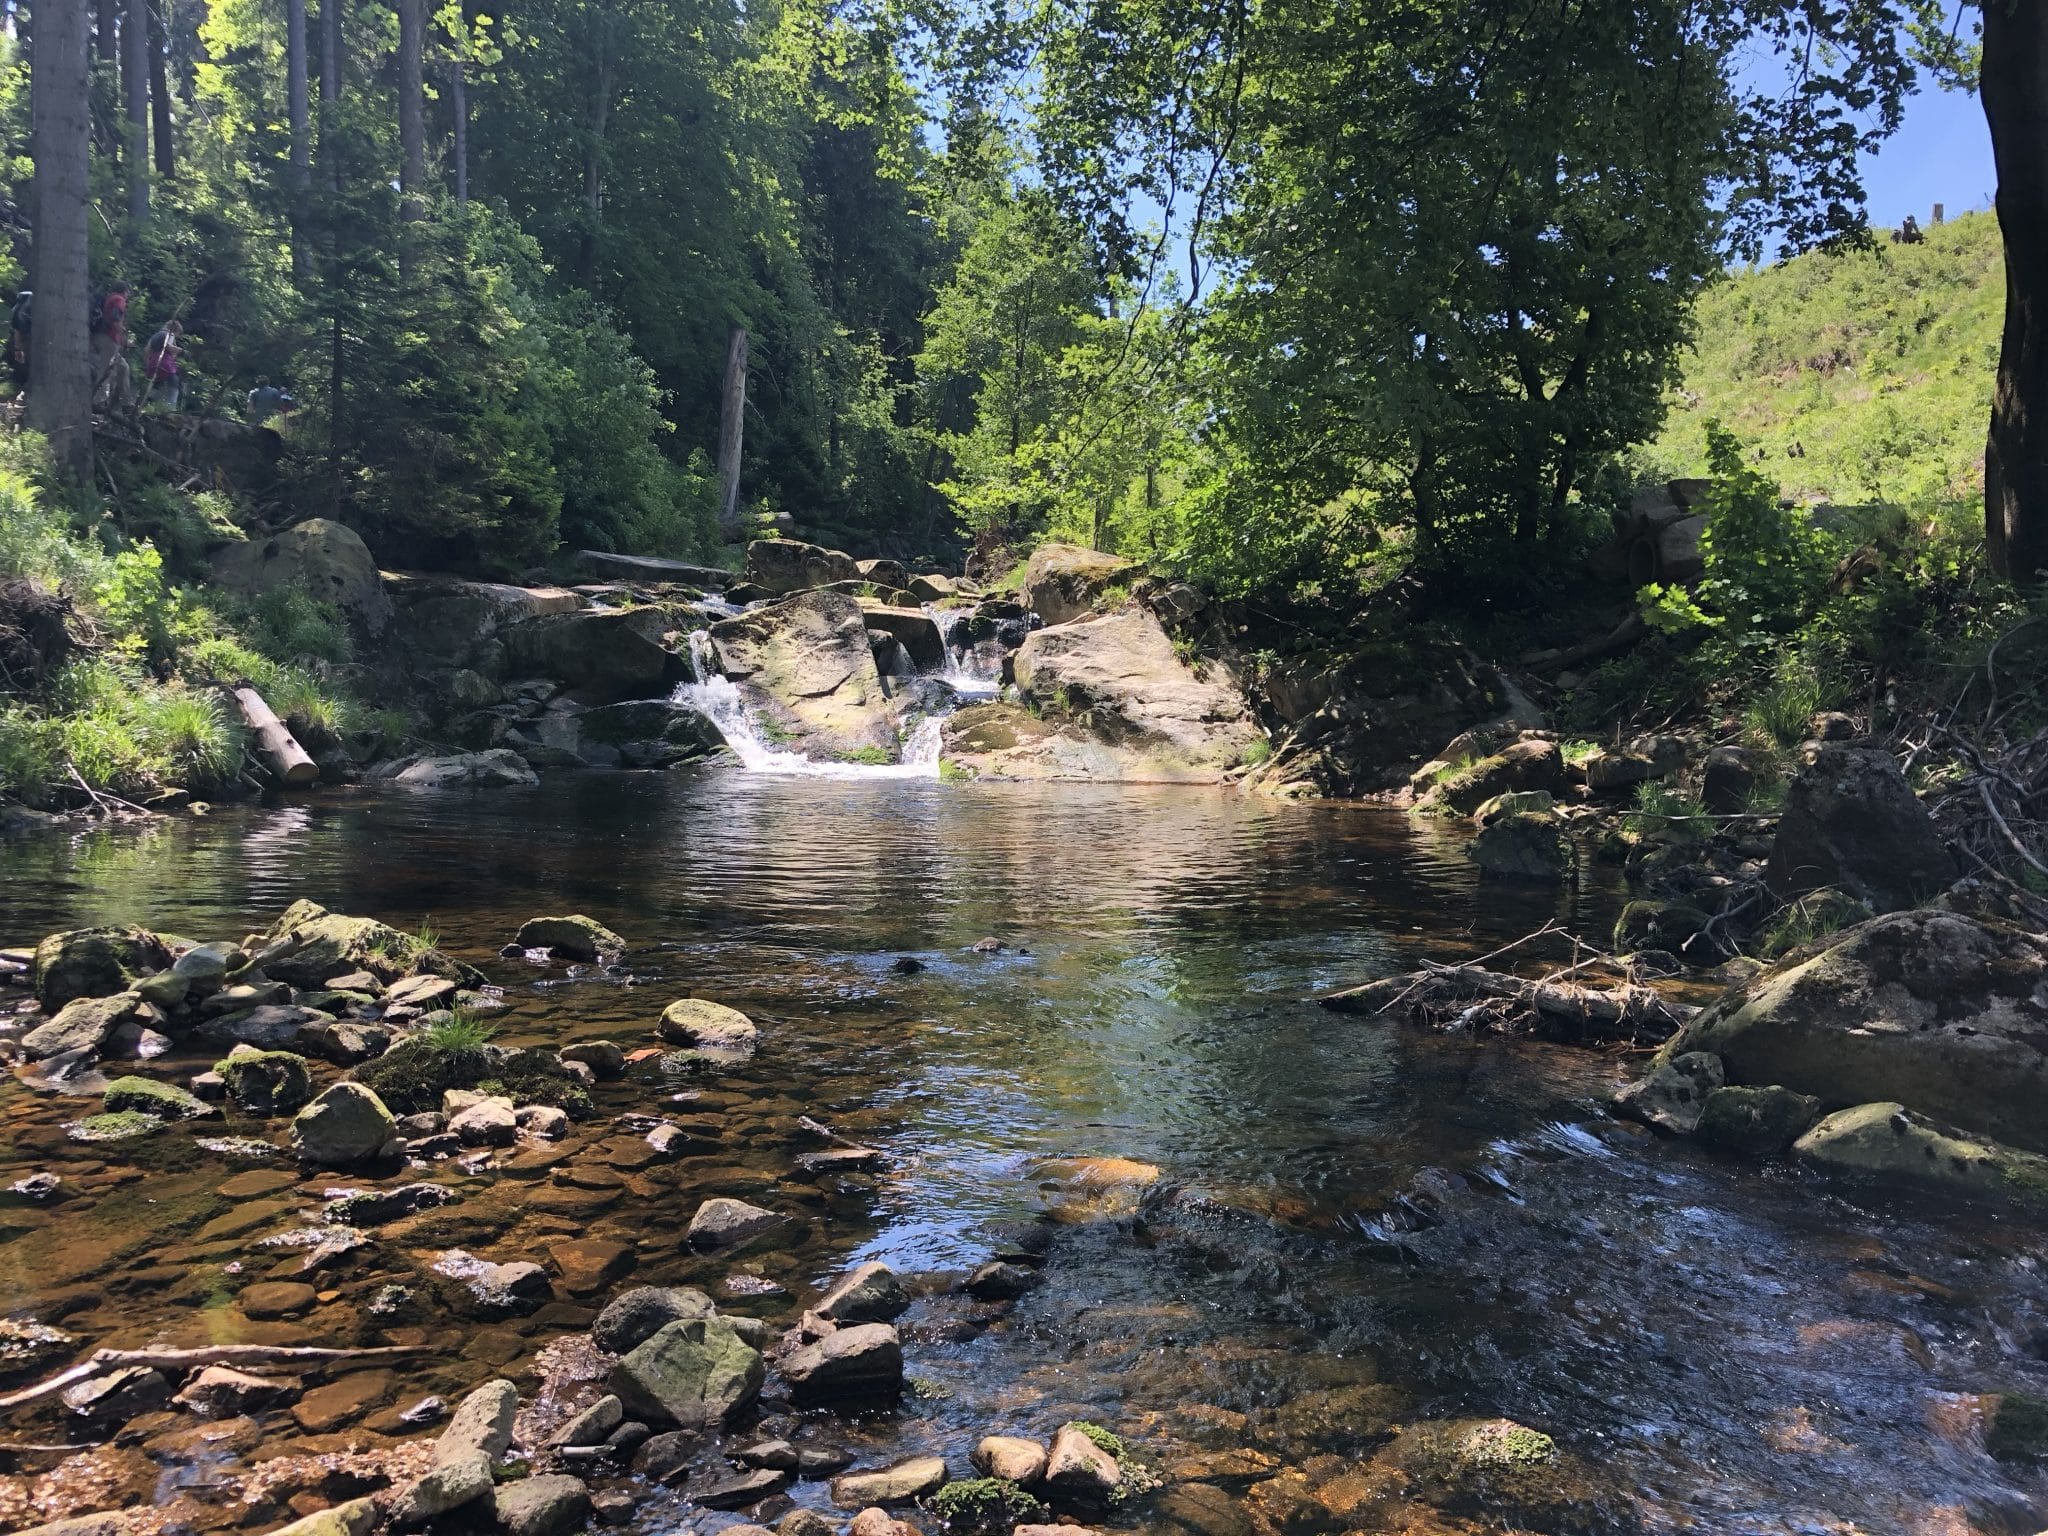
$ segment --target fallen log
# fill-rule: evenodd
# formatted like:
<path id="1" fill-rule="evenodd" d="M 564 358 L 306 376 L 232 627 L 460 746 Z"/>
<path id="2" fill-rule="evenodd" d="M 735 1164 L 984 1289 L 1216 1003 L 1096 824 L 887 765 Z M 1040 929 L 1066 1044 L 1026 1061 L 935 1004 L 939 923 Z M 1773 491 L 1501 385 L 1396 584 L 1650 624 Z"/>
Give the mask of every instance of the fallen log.
<path id="1" fill-rule="evenodd" d="M 1471 965 L 1449 966 L 1427 963 L 1422 970 L 1324 996 L 1317 1001 L 1331 1011 L 1357 1015 L 1399 1014 L 1447 1028 L 1468 1028 L 1480 1023 L 1507 1032 L 1540 1032 L 1581 1040 L 1661 1041 L 1677 1031 L 1699 1010 L 1667 999 L 1650 988 L 1624 983 L 1610 988 L 1577 985 L 1551 979 L 1528 979 Z"/>
<path id="2" fill-rule="evenodd" d="M 0 1396 L 0 1413 L 33 1404 L 59 1393 L 65 1388 L 105 1370 L 136 1366 L 173 1371 L 213 1365 L 247 1366 L 284 1363 L 313 1364 L 422 1353 L 426 1346 L 390 1346 L 353 1348 L 233 1344 L 189 1348 L 99 1349 L 90 1358 L 34 1385 Z"/>
<path id="3" fill-rule="evenodd" d="M 312 758 L 295 739 L 288 729 L 253 688 L 243 687 L 233 691 L 245 722 L 254 734 L 260 747 L 283 783 L 288 786 L 299 787 L 314 783 L 319 778 L 319 769 Z"/>

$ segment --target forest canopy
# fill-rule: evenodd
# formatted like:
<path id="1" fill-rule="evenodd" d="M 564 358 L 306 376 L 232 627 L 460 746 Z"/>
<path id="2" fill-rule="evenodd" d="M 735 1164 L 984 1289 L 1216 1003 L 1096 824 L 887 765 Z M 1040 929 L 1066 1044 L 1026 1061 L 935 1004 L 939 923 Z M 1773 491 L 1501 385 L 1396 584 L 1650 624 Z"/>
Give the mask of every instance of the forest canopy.
<path id="1" fill-rule="evenodd" d="M 182 325 L 185 409 L 244 416 L 262 388 L 290 392 L 286 499 L 351 521 L 385 559 L 514 570 L 578 546 L 698 558 L 766 529 L 882 552 L 939 556 L 1061 538 L 1145 556 L 1224 591 L 1356 577 L 1390 550 L 1422 573 L 1509 570 L 1580 545 L 1664 426 L 1705 287 L 1758 253 L 1867 242 L 1857 165 L 1923 84 L 1985 81 L 2028 46 L 1999 7 L 1948 15 L 1932 0 L 1712 0 L 1712 4 L 1301 0 L 1075 0 L 1038 6 L 515 0 L 489 10 L 456 0 L 97 0 L 93 9 L 16 0 L 0 97 L 10 195 L 19 209 L 67 211 L 63 71 L 83 70 L 87 270 L 69 278 L 62 216 L 33 247 L 17 220 L 13 265 L 68 327 L 122 281 L 138 335 Z M 2038 445 L 1995 422 L 1986 470 L 1994 563 Z M 69 375 L 60 365 L 29 400 L 64 457 Z"/>

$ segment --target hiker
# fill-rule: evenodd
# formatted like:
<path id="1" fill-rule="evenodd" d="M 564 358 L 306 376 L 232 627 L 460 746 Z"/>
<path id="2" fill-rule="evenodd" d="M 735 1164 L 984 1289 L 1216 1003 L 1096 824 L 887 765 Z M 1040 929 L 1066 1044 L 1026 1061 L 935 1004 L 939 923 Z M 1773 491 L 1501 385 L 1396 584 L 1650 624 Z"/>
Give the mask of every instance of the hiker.
<path id="1" fill-rule="evenodd" d="M 296 409 L 297 402 L 287 391 L 273 384 L 265 376 L 259 376 L 256 388 L 251 390 L 247 398 L 247 418 L 251 424 L 262 425 L 275 416 L 286 416 Z"/>
<path id="2" fill-rule="evenodd" d="M 152 336 L 144 351 L 143 364 L 146 390 L 173 412 L 179 409 L 182 390 L 181 362 L 182 356 L 182 324 L 174 318 Z"/>
<path id="3" fill-rule="evenodd" d="M 31 290 L 23 289 L 16 296 L 11 309 L 10 320 L 11 330 L 8 355 L 17 383 L 25 388 L 29 377 L 30 333 L 34 295 Z"/>
<path id="4" fill-rule="evenodd" d="M 99 303 L 90 321 L 95 360 L 94 395 L 96 402 L 104 390 L 110 402 L 126 399 L 132 385 L 125 358 L 128 339 L 125 326 L 129 289 L 127 283 L 116 283 Z"/>

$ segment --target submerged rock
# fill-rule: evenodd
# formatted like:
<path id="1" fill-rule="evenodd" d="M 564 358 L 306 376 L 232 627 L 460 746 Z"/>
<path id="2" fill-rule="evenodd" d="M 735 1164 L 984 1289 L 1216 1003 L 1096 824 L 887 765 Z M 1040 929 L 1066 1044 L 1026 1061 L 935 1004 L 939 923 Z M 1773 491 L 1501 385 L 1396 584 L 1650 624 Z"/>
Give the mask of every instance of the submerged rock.
<path id="1" fill-rule="evenodd" d="M 702 1203 L 692 1218 L 686 1233 L 687 1245 L 702 1251 L 730 1247 L 747 1241 L 785 1223 L 790 1218 L 730 1197 L 715 1197 Z"/>
<path id="2" fill-rule="evenodd" d="M 1467 855 L 1485 875 L 1497 878 L 1555 883 L 1565 880 L 1574 872 L 1573 848 L 1560 819 L 1551 811 L 1519 810 L 1493 815 L 1467 849 Z"/>
<path id="3" fill-rule="evenodd" d="M 487 1320 L 531 1314 L 552 1298 L 552 1285 L 544 1268 L 530 1261 L 490 1262 L 458 1248 L 441 1253 L 430 1266 L 433 1273 L 451 1283 L 449 1289 L 464 1311 Z"/>
<path id="4" fill-rule="evenodd" d="M 538 777 L 524 759 L 508 748 L 497 748 L 480 752 L 417 758 L 408 761 L 392 775 L 392 782 L 411 788 L 434 789 L 465 788 L 520 788 L 537 786 Z"/>

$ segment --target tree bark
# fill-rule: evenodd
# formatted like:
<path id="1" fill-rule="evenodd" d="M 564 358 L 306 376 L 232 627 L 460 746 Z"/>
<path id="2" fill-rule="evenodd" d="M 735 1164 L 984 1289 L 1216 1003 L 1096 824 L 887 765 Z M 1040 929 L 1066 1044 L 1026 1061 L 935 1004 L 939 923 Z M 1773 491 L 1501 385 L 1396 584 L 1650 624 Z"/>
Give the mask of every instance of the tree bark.
<path id="1" fill-rule="evenodd" d="M 2031 586 L 2048 570 L 2048 4 L 2041 0 L 1987 0 L 1982 9 L 1981 95 L 1991 135 L 1997 179 L 1996 208 L 2004 243 L 2006 303 L 2002 343 L 1986 447 L 1986 530 L 1988 559 L 1994 573 Z"/>
<path id="2" fill-rule="evenodd" d="M 123 78 L 126 108 L 127 136 L 125 148 L 128 185 L 128 215 L 135 222 L 147 221 L 150 209 L 149 110 L 149 51 L 148 0 L 128 0 L 122 26 Z"/>
<path id="3" fill-rule="evenodd" d="M 719 530 L 729 537 L 740 532 L 738 503 L 748 363 L 748 332 L 742 325 L 731 329 L 725 372 L 717 467 L 720 485 Z"/>
<path id="4" fill-rule="evenodd" d="M 150 19 L 149 52 L 150 95 L 155 168 L 159 179 L 172 180 L 176 175 L 174 129 L 168 73 L 168 52 L 169 30 L 163 7 L 169 0 L 156 0 L 148 6 Z"/>
<path id="5" fill-rule="evenodd" d="M 339 192 L 342 182 L 338 114 L 331 109 L 339 102 L 342 93 L 344 62 L 342 17 L 345 0 L 321 0 L 322 49 L 320 97 L 323 107 L 321 119 L 321 154 L 331 190 Z"/>
<path id="6" fill-rule="evenodd" d="M 119 0 L 97 0 L 97 33 L 95 51 L 100 62 L 118 65 L 120 60 L 118 41 L 118 19 Z"/>
<path id="7" fill-rule="evenodd" d="M 400 179 L 402 222 L 416 222 L 425 215 L 422 194 L 425 178 L 424 85 L 423 74 L 424 24 L 424 0 L 398 0 L 400 31 L 398 70 L 398 107 L 402 159 Z M 409 266 L 409 253 L 401 249 L 402 268 Z"/>
<path id="8" fill-rule="evenodd" d="M 450 64 L 450 90 L 453 127 L 454 188 L 457 206 L 466 207 L 468 200 L 468 121 L 466 95 L 465 64 L 461 58 L 455 58 Z"/>
<path id="9" fill-rule="evenodd" d="M 88 330 L 87 203 L 89 185 L 88 30 L 84 0 L 61 0 L 38 7 L 34 30 L 32 118 L 32 153 L 35 166 L 33 275 L 36 321 L 31 330 L 31 383 L 26 402 L 28 425 L 47 436 L 58 470 L 76 483 L 90 482 L 92 468 L 91 365 Z"/>
<path id="10" fill-rule="evenodd" d="M 290 134 L 292 250 L 294 277 L 303 286 L 310 267 L 303 228 L 311 158 L 311 138 L 306 11 L 305 0 L 287 0 L 287 79 Z"/>
<path id="11" fill-rule="evenodd" d="M 599 17 L 593 27 L 593 43 L 596 53 L 589 134 L 585 155 L 585 179 L 584 194 L 586 217 L 580 254 L 580 279 L 584 287 L 594 289 L 599 230 L 602 218 L 604 142 L 608 124 L 613 75 L 608 18 Z"/>

